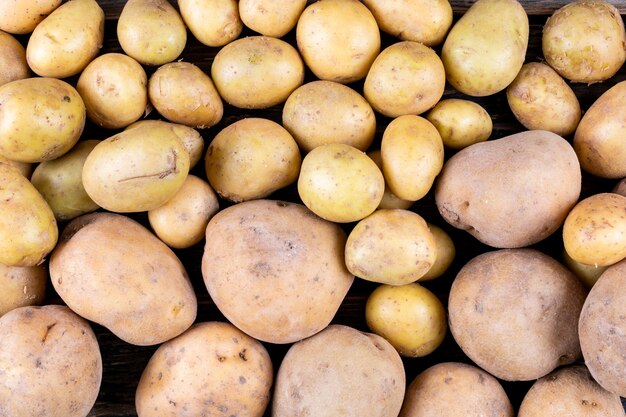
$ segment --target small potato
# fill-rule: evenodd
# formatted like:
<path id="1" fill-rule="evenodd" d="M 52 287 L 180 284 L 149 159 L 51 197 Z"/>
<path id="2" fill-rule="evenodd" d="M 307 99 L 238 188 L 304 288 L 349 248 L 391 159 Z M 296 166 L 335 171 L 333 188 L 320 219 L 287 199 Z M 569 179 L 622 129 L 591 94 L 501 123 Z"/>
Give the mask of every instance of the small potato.
<path id="1" fill-rule="evenodd" d="M 389 124 L 384 132 L 381 145 L 381 152 L 383 164 L 383 171 L 386 182 L 392 192 L 401 199 L 416 201 L 425 196 L 431 188 L 435 178 L 442 169 L 444 156 L 443 143 L 437 130 L 430 122 L 419 116 L 408 115 L 398 117 Z"/>
<path id="2" fill-rule="evenodd" d="M 439 57 L 432 49 L 417 42 L 405 41 L 390 46 L 384 50 L 377 56 L 368 73 L 363 87 L 365 97 L 375 110 L 389 117 L 396 117 L 409 114 L 420 114 L 431 108 L 439 101 L 443 94 L 446 81 L 444 67 Z"/>
<path id="3" fill-rule="evenodd" d="M 240 120 L 228 126 L 216 135 L 208 148 L 205 160 L 205 165 L 208 181 L 219 195 L 232 201 L 238 202 L 267 197 L 275 191 L 296 181 L 300 169 L 301 159 L 297 144 L 288 131 L 278 124 L 270 120 L 258 118 L 250 118 Z"/>
<path id="4" fill-rule="evenodd" d="M 383 175 L 374 162 L 359 150 L 348 145 L 340 144 L 329 144 L 320 146 L 312 150 L 303 160 L 298 181 L 298 192 L 303 202 L 309 209 L 322 218 L 335 222 L 346 223 L 360 220 L 371 214 L 379 205 L 384 194 L 385 184 Z"/>
<path id="5" fill-rule="evenodd" d="M 188 248 L 201 241 L 204 236 L 208 222 L 219 209 L 219 202 L 215 192 L 204 180 L 189 174 L 180 190 L 169 200 L 163 205 L 148 212 L 148 218 L 151 226 L 159 238 L 169 246 L 177 249 Z"/>
<path id="6" fill-rule="evenodd" d="M 359 80 L 365 77 L 380 50 L 380 33 L 375 18 L 363 4 L 356 0 L 326 0 L 315 2 L 307 7 L 299 18 L 296 30 L 298 48 L 306 64 L 319 79 L 333 81 L 346 84 Z"/>
<path id="7" fill-rule="evenodd" d="M 377 209 L 408 209 L 414 203 L 413 201 L 405 200 L 399 198 L 393 194 L 386 184 L 383 197 Z M 382 173 L 382 158 L 380 150 L 375 150 L 367 153 L 367 154 L 376 164 Z"/>
<path id="8" fill-rule="evenodd" d="M 18 170 L 25 178 L 30 179 L 31 175 L 33 171 L 33 165 L 30 163 L 14 161 L 8 159 L 0 155 L 0 163 L 9 165 Z"/>
<path id="9" fill-rule="evenodd" d="M 47 269 L 41 265 L 29 267 L 11 267 L 0 263 L 0 303 L 0 317 L 12 310 L 19 307 L 39 305 L 43 303 L 46 291 Z"/>
<path id="10" fill-rule="evenodd" d="M 624 178 L 616 184 L 616 185 L 612 191 L 612 192 L 626 197 L 626 178 Z"/>
<path id="11" fill-rule="evenodd" d="M 239 0 L 239 13 L 244 24 L 251 29 L 263 35 L 279 38 L 285 35 L 294 28 L 307 3 L 307 0 L 289 0 L 277 2 L 273 0 Z"/>
<path id="12" fill-rule="evenodd" d="M 183 19 L 191 32 L 199 41 L 205 45 L 213 47 L 217 47 L 225 45 L 236 39 L 243 29 L 243 24 L 239 16 L 237 0 L 178 0 L 178 5 Z"/>
<path id="13" fill-rule="evenodd" d="M 304 65 L 297 51 L 290 44 L 278 39 L 262 36 L 252 36 L 233 41 L 220 50 L 215 57 L 211 69 L 211 75 L 220 94 L 228 103 L 237 107 L 249 109 L 267 108 L 284 102 L 294 90 L 302 84 L 304 79 Z"/>
<path id="14" fill-rule="evenodd" d="M 566 266 L 580 279 L 587 289 L 591 289 L 597 281 L 600 276 L 607 268 L 607 266 L 600 266 L 588 265 L 578 262 L 573 259 L 569 255 L 566 250 L 563 250 L 563 261 Z"/>
<path id="15" fill-rule="evenodd" d="M 62 2 L 62 0 L 4 0 L 0 2 L 0 30 L 15 34 L 27 34 L 32 32 L 38 24 L 58 7 Z"/>
<path id="16" fill-rule="evenodd" d="M 447 325 L 445 308 L 434 294 L 419 284 L 414 283 L 400 286 L 381 285 L 370 294 L 367 301 L 365 314 L 368 327 L 376 334 L 386 339 L 403 357 L 423 357 L 433 352 L 443 341 L 446 333 Z"/>
<path id="17" fill-rule="evenodd" d="M 423 218 L 417 214 L 406 210 L 378 210 L 359 222 L 351 232 L 346 243 L 345 256 L 347 268 L 352 274 L 369 281 L 392 285 L 403 285 L 416 281 L 421 277 L 434 265 L 437 253 L 435 240 Z"/>
<path id="18" fill-rule="evenodd" d="M 435 262 L 429 270 L 420 278 L 420 282 L 438 278 L 445 273 L 452 263 L 456 255 L 456 251 L 454 243 L 450 236 L 445 231 L 439 227 L 428 222 L 428 226 L 435 240 L 436 254 L 437 252 Z"/>
<path id="19" fill-rule="evenodd" d="M 212 80 L 199 68 L 191 63 L 183 62 L 177 62 L 164 65 L 157 70 L 150 78 L 148 86 L 148 92 L 150 101 L 161 115 L 173 122 L 193 127 L 202 128 L 211 127 L 220 121 L 223 115 L 223 104 Z"/>
<path id="20" fill-rule="evenodd" d="M 613 193 L 600 193 L 587 198 L 578 203 L 569 213 L 563 226 L 563 238 L 565 249 L 572 259 L 583 264 L 596 266 L 608 266 L 620 261 L 626 257 L 626 197 Z"/>
<path id="21" fill-rule="evenodd" d="M 96 57 L 102 45 L 104 36 L 104 13 L 98 4 L 96 0 L 71 0 L 56 9 L 36 27 L 29 39 L 26 51 L 28 64 L 35 73 L 43 77 L 65 78 L 79 73 Z"/>
<path id="22" fill-rule="evenodd" d="M 0 30 L 0 86 L 16 80 L 28 78 L 30 75 L 30 69 L 26 60 L 26 53 L 24 47 L 12 36 Z"/>
<path id="23" fill-rule="evenodd" d="M 459 150 L 476 143 L 485 141 L 491 136 L 493 125 L 491 117 L 485 109 L 478 104 L 468 100 L 458 99 L 446 99 L 438 102 L 430 112 L 426 115 L 426 119 L 432 123 L 438 131 L 445 147 L 456 150 Z"/>
<path id="24" fill-rule="evenodd" d="M 174 61 L 182 52 L 186 44 L 187 36 L 185 24 L 177 11 L 168 0 L 128 0 L 124 6 L 117 22 L 117 37 L 124 52 L 142 64 L 156 66 L 165 64 Z"/>
<path id="25" fill-rule="evenodd" d="M 282 119 L 284 127 L 291 133 L 302 150 L 308 152 L 318 146 L 333 143 L 343 143 L 364 151 L 372 144 L 376 129 L 376 120 L 374 112 L 369 103 L 358 93 L 354 90 L 341 84 L 329 81 L 313 81 L 298 88 L 289 96 L 283 108 Z"/>
<path id="26" fill-rule="evenodd" d="M 562 136 L 566 136 L 574 132 L 581 117 L 581 109 L 577 98 L 573 91 L 565 81 L 552 68 L 542 63 L 529 63 L 524 65 L 515 79 L 506 90 L 507 100 L 514 115 L 520 123 L 530 130 L 547 130 Z"/>

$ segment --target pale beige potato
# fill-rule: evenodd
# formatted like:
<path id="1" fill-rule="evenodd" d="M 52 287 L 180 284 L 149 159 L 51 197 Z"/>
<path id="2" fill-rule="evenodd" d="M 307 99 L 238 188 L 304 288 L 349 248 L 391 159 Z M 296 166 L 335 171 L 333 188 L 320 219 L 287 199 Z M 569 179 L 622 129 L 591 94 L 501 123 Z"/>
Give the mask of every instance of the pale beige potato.
<path id="1" fill-rule="evenodd" d="M 151 226 L 158 237 L 170 247 L 179 249 L 191 247 L 201 241 L 204 237 L 208 221 L 219 211 L 219 204 L 216 192 L 204 180 L 189 174 L 180 190 L 169 200 L 163 205 L 148 212 L 148 218 Z"/>
<path id="2" fill-rule="evenodd" d="M 263 35 L 279 38 L 284 36 L 294 28 L 307 3 L 307 0 L 286 0 L 278 2 L 273 0 L 239 0 L 239 13 L 244 24 L 251 29 Z"/>
<path id="3" fill-rule="evenodd" d="M 441 137 L 444 146 L 451 149 L 459 150 L 475 143 L 486 141 L 491 135 L 493 127 L 493 123 L 490 114 L 479 104 L 468 100 L 460 99 L 446 99 L 438 102 L 428 113 L 425 117 L 429 121 L 435 126 Z"/>
<path id="4" fill-rule="evenodd" d="M 576 156 L 570 144 L 558 135 L 545 131 L 527 131 L 496 140 L 478 143 L 461 150 L 448 160 L 439 176 L 435 191 L 436 204 L 441 215 L 452 226 L 466 231 L 485 244 L 498 248 L 524 247 L 539 242 L 557 230 L 562 224 L 570 210 L 578 200 L 581 188 L 581 173 Z"/>
<path id="5" fill-rule="evenodd" d="M 96 0 L 71 0 L 59 7 L 37 25 L 29 39 L 26 50 L 27 61 L 32 71 L 43 77 L 64 78 L 78 74 L 96 57 L 102 45 L 104 36 L 104 13 L 98 4 Z"/>
<path id="6" fill-rule="evenodd" d="M 72 221 L 65 229 L 51 257 L 49 268 L 51 281 L 57 293 L 72 310 L 83 317 L 107 328 L 118 337 L 127 343 L 144 346 L 162 343 L 177 336 L 190 327 L 196 317 L 197 304 L 195 294 L 183 265 L 173 252 L 167 246 L 140 224 L 126 217 L 110 213 L 95 213 L 82 216 Z M 103 248 L 94 256 L 94 248 Z"/>
<path id="7" fill-rule="evenodd" d="M 557 261 L 534 249 L 506 249 L 484 253 L 472 259 L 462 268 L 452 284 L 448 304 L 449 324 L 452 335 L 465 354 L 480 367 L 498 378 L 509 381 L 527 381 L 545 376 L 559 366 L 574 363 L 581 355 L 578 337 L 578 318 L 586 296 L 586 290 L 575 276 Z"/>
<path id="8" fill-rule="evenodd" d="M 294 90 L 302 84 L 304 79 L 304 65 L 298 53 L 294 47 L 279 39 L 263 36 L 251 36 L 231 42 L 219 51 L 215 57 L 211 69 L 211 76 L 220 95 L 226 102 L 237 107 L 248 109 L 267 108 L 284 102 Z"/>
<path id="9" fill-rule="evenodd" d="M 600 0 L 580 0 L 565 5 L 555 12 L 547 21 L 543 29 L 542 42 L 543 55 L 547 63 L 562 76 L 574 82 L 593 83 L 609 79 L 619 70 L 626 60 L 626 34 L 623 22 L 618 10 L 610 3 Z"/>
<path id="10" fill-rule="evenodd" d="M 392 285 L 404 285 L 414 282 L 419 279 L 434 265 L 437 253 L 436 242 L 425 221 L 421 216 L 408 210 L 394 209 L 379 209 L 359 222 L 350 233 L 347 240 L 345 251 L 345 259 L 348 270 L 354 275 L 369 281 Z"/>
<path id="11" fill-rule="evenodd" d="M 333 81 L 346 84 L 365 78 L 380 49 L 380 33 L 375 19 L 371 12 L 360 2 L 356 0 L 325 0 L 316 2 L 307 7 L 301 15 L 296 26 L 296 36 L 298 48 L 307 66 L 319 79 Z"/>
<path id="12" fill-rule="evenodd" d="M 599 193 L 591 196 L 577 203 L 567 216 L 563 226 L 563 240 L 565 249 L 571 258 L 576 261 L 584 264 L 596 266 L 607 266 L 618 262 L 626 257 L 626 197 L 613 193 Z"/>
<path id="13" fill-rule="evenodd" d="M 381 285 L 372 292 L 368 298 L 365 309 L 365 316 L 368 327 L 376 334 L 386 339 L 402 356 L 415 358 L 425 356 L 431 353 L 443 342 L 447 328 L 446 311 L 440 300 L 429 290 L 416 283 L 397 286 Z"/>
<path id="14" fill-rule="evenodd" d="M 470 8 L 455 24 L 450 31 L 443 45 L 441 56 L 446 72 L 448 82 L 458 91 L 471 96 L 489 96 L 505 89 L 516 77 L 524 62 L 529 38 L 529 26 L 528 17 L 522 5 L 517 0 L 477 0 Z"/>
<path id="15" fill-rule="evenodd" d="M 203 416 L 227 417 L 235 415 L 241 417 L 262 417 L 269 402 L 273 377 L 273 367 L 269 354 L 261 343 L 242 332 L 229 323 L 215 322 L 198 323 L 178 337 L 164 344 L 154 353 L 143 372 L 136 391 L 135 401 L 138 417 L 180 417 L 182 408 L 188 415 Z"/>
<path id="16" fill-rule="evenodd" d="M 317 215 L 327 220 L 340 223 L 346 223 L 360 220 L 374 212 L 381 202 L 385 187 L 385 180 L 380 170 L 372 160 L 364 153 L 353 147 L 343 144 L 330 144 L 319 146 L 306 155 L 302 163 L 297 185 L 299 195 L 305 205 Z"/>
<path id="17" fill-rule="evenodd" d="M 626 197 L 626 178 L 624 178 L 616 184 L 616 185 L 612 191 L 614 193 L 616 193 Z"/>
<path id="18" fill-rule="evenodd" d="M 506 393 L 497 379 L 477 367 L 463 363 L 445 362 L 435 365 L 425 370 L 416 377 L 407 389 L 405 400 L 399 417 L 446 417 L 450 416 L 477 417 L 514 417 L 514 411 Z"/>
<path id="19" fill-rule="evenodd" d="M 30 69 L 26 60 L 26 53 L 24 47 L 11 35 L 0 30 L 0 86 L 13 81 L 30 77 Z"/>
<path id="20" fill-rule="evenodd" d="M 49 305 L 42 307 L 23 307 L 13 310 L 0 318 L 0 368 L 2 372 L 0 383 L 0 416 L 20 417 L 43 416 L 50 417 L 86 417 L 91 410 L 97 398 L 102 378 L 102 360 L 98 342 L 89 324 L 66 307 L 58 305 Z"/>
<path id="21" fill-rule="evenodd" d="M 422 281 L 426 281 L 438 278 L 446 272 L 452 263 L 456 255 L 456 249 L 453 241 L 449 235 L 441 228 L 431 223 L 427 223 L 430 230 L 435 240 L 436 254 L 435 262 L 432 266 L 419 280 Z"/>
<path id="22" fill-rule="evenodd" d="M 436 177 L 442 169 L 444 158 L 444 152 L 443 143 L 439 134 L 435 127 L 427 119 L 414 115 L 405 115 L 394 119 L 385 129 L 381 144 L 381 152 L 384 177 L 388 187 L 398 197 L 405 200 L 416 201 L 425 196 L 431 188 Z"/>
<path id="23" fill-rule="evenodd" d="M 218 308 L 230 322 L 249 335 L 263 341 L 271 343 L 291 343 L 313 335 L 326 327 L 332 320 L 354 279 L 345 266 L 343 255 L 346 237 L 341 228 L 316 216 L 305 207 L 299 204 L 266 200 L 255 200 L 234 205 L 219 212 L 210 221 L 206 230 L 206 241 L 202 262 L 202 274 L 209 293 Z"/>
<path id="24" fill-rule="evenodd" d="M 405 373 L 400 356 L 386 340 L 374 334 L 361 332 L 349 327 L 340 325 L 332 325 L 318 334 L 295 344 L 288 351 L 278 371 L 272 406 L 272 417 L 306 416 L 311 417 L 335 417 L 341 415 L 348 417 L 396 417 L 401 407 L 405 389 Z"/>
<path id="25" fill-rule="evenodd" d="M 297 143 L 287 130 L 277 123 L 267 119 L 257 118 L 246 118 L 229 125 L 217 134 L 209 145 L 205 159 L 205 167 L 208 180 L 215 191 L 222 197 L 232 201 L 238 202 L 267 197 L 272 193 L 296 181 L 300 170 L 301 158 Z"/>
<path id="26" fill-rule="evenodd" d="M 564 248 L 562 256 L 564 264 L 578 277 L 587 289 L 591 289 L 595 284 L 600 276 L 607 268 L 607 266 L 601 266 L 587 265 L 573 260 Z"/>
<path id="27" fill-rule="evenodd" d="M 24 34 L 31 33 L 39 23 L 61 4 L 63 0 L 5 0 L 0 3 L 0 30 L 15 34 Z"/>
<path id="28" fill-rule="evenodd" d="M 282 118 L 283 125 L 292 135 L 302 150 L 307 153 L 318 146 L 333 143 L 343 143 L 364 151 L 372 144 L 376 129 L 376 118 L 372 108 L 365 98 L 351 88 L 335 82 L 318 80 L 306 84 L 296 89 L 288 98 L 283 107 Z"/>
<path id="29" fill-rule="evenodd" d="M 414 202 L 409 200 L 404 200 L 397 197 L 393 193 L 385 183 L 385 188 L 384 192 L 383 197 L 377 209 L 407 209 L 412 206 Z M 376 164 L 382 173 L 382 158 L 380 150 L 375 150 L 366 153 Z"/>
<path id="30" fill-rule="evenodd" d="M 0 156 L 0 163 L 9 165 L 18 170 L 25 178 L 29 179 L 33 171 L 33 164 L 29 163 L 10 160 L 1 155 Z"/>
<path id="31" fill-rule="evenodd" d="M 404 41 L 390 46 L 383 50 L 375 59 L 366 77 L 363 89 L 365 97 L 375 110 L 389 117 L 396 117 L 409 114 L 420 114 L 432 108 L 441 98 L 445 89 L 446 77 L 445 70 L 440 58 L 432 49 L 418 42 Z"/>
<path id="32" fill-rule="evenodd" d="M 225 45 L 234 40 L 239 36 L 243 28 L 243 24 L 240 17 L 238 9 L 238 4 L 236 0 L 178 0 L 178 4 L 182 18 L 189 29 L 196 38 L 205 45 L 213 47 L 217 47 Z"/>
<path id="33" fill-rule="evenodd" d="M 86 115 L 84 103 L 78 92 L 69 84 L 61 80 L 50 78 L 30 78 L 11 82 L 0 87 L 0 100 L 2 107 L 0 114 L 0 155 L 14 161 L 31 163 L 55 159 L 69 151 L 79 139 L 85 125 Z"/>
<path id="34" fill-rule="evenodd" d="M 12 310 L 19 307 L 41 305 L 44 300 L 46 291 L 47 269 L 41 265 L 29 267 L 12 267 L 0 263 L 0 295 L 0 317 Z"/>

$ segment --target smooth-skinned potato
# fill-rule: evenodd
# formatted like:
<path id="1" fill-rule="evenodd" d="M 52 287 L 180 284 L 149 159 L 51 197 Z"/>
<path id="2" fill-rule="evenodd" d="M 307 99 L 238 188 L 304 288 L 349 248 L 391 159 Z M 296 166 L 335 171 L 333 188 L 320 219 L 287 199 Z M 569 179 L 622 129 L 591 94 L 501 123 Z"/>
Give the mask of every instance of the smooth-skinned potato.
<path id="1" fill-rule="evenodd" d="M 616 184 L 612 191 L 612 192 L 626 197 L 626 178 L 624 178 Z"/>
<path id="2" fill-rule="evenodd" d="M 451 149 L 459 150 L 475 143 L 486 141 L 490 137 L 493 127 L 493 123 L 489 114 L 482 106 L 477 103 L 468 100 L 460 99 L 446 99 L 438 102 L 426 116 L 426 119 L 432 123 L 436 128 L 440 135 L 444 146 Z"/>
<path id="3" fill-rule="evenodd" d="M 39 23 L 61 4 L 63 0 L 5 0 L 0 3 L 0 30 L 15 34 L 24 34 L 31 33 Z"/>
<path id="4" fill-rule="evenodd" d="M 600 276 L 607 268 L 607 266 L 601 266 L 587 265 L 572 259 L 565 249 L 563 249 L 563 262 L 581 281 L 587 289 L 591 289 Z"/>
<path id="5" fill-rule="evenodd" d="M 28 78 L 30 74 L 30 69 L 26 60 L 26 53 L 24 47 L 11 35 L 0 30 L 0 86 L 12 81 Z"/>
<path id="6" fill-rule="evenodd" d="M 451 265 L 456 255 L 456 249 L 453 241 L 449 235 L 441 228 L 428 222 L 428 227 L 435 240 L 436 254 L 435 262 L 432 266 L 420 279 L 420 281 L 425 281 L 435 279 L 443 275 Z"/>
<path id="7" fill-rule="evenodd" d="M 271 0 L 239 0 L 239 13 L 244 24 L 251 29 L 263 35 L 279 38 L 285 35 L 294 28 L 307 3 L 307 0 L 289 0 L 278 2 Z"/>
<path id="8" fill-rule="evenodd" d="M 178 4 L 182 18 L 192 33 L 199 41 L 205 45 L 213 47 L 217 47 L 225 45 L 237 38 L 243 29 L 243 24 L 240 18 L 238 8 L 238 4 L 236 0 L 179 0 Z"/>
<path id="9" fill-rule="evenodd" d="M 387 185 L 386 183 L 384 192 L 383 197 L 377 209 L 408 209 L 415 202 L 408 200 L 404 200 L 394 195 Z M 382 159 L 381 152 L 379 149 L 373 151 L 367 152 L 368 157 L 370 157 L 376 164 L 382 173 Z"/>
<path id="10" fill-rule="evenodd" d="M 33 171 L 33 164 L 25 162 L 14 161 L 6 158 L 0 154 L 0 163 L 9 165 L 18 170 L 25 178 L 29 179 Z"/>
<path id="11" fill-rule="evenodd" d="M 3 288 L 0 292 L 0 317 L 12 310 L 19 307 L 27 306 L 40 305 L 44 300 L 46 290 L 47 272 L 46 268 L 41 265 L 30 267 L 12 267 L 0 263 L 0 288 Z"/>

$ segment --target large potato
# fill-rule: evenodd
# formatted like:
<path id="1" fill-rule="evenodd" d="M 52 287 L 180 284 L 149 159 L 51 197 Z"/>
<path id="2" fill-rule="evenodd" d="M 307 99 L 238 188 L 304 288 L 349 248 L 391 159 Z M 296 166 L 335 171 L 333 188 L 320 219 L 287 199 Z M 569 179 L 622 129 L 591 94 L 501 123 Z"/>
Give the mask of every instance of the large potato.
<path id="1" fill-rule="evenodd" d="M 413 201 L 401 199 L 393 194 L 393 193 L 389 188 L 386 183 L 384 192 L 383 197 L 377 209 L 408 209 L 413 203 Z M 368 157 L 373 160 L 381 171 L 381 173 L 383 168 L 381 152 L 379 149 L 373 151 L 367 152 Z"/>
<path id="2" fill-rule="evenodd" d="M 39 23 L 61 4 L 63 0 L 4 0 L 0 2 L 0 30 L 15 34 L 24 34 L 31 33 Z"/>
<path id="3" fill-rule="evenodd" d="M 240 329 L 255 338 L 272 343 L 289 343 L 303 339 L 320 331 L 330 323 L 353 281 L 353 277 L 346 269 L 343 254 L 346 236 L 338 225 L 320 219 L 302 205 L 277 201 L 256 200 L 238 204 L 223 210 L 212 218 L 206 230 L 206 241 L 202 263 L 202 274 L 211 298 L 227 319 Z"/>
<path id="4" fill-rule="evenodd" d="M 448 305 L 450 329 L 456 341 L 467 356 L 484 370 L 501 379 L 511 381 L 524 381 L 542 377 L 559 366 L 571 363 L 580 358 L 580 348 L 577 328 L 579 315 L 587 293 L 576 277 L 557 261 L 533 249 L 513 249 L 488 252 L 477 256 L 463 267 L 452 284 Z"/>
<path id="5" fill-rule="evenodd" d="M 528 131 L 500 139 L 474 144 L 460 151 L 446 162 L 436 185 L 435 197 L 438 210 L 446 221 L 455 227 L 466 231 L 485 244 L 500 248 L 508 248 L 528 246 L 547 237 L 559 228 L 570 210 L 577 202 L 581 188 L 581 174 L 577 158 L 569 143 L 557 135 L 546 131 Z"/>
<path id="6" fill-rule="evenodd" d="M 307 3 L 307 0 L 289 0 L 277 2 L 273 0 L 239 0 L 239 13 L 244 24 L 251 29 L 263 35 L 279 38 L 287 34 L 290 30 L 294 28 L 299 18 Z"/>
<path id="7" fill-rule="evenodd" d="M 42 307 L 22 307 L 14 310 L 0 318 L 0 376 L 0 416 L 21 417 L 43 416 L 50 417 L 86 417 L 92 408 L 98 395 L 102 377 L 102 360 L 98 343 L 94 334 L 88 323 L 65 306 L 50 305 Z"/>
<path id="8" fill-rule="evenodd" d="M 434 125 L 439 133 L 445 147 L 458 150 L 466 147 L 475 143 L 486 141 L 490 137 L 493 127 L 493 123 L 489 114 L 482 106 L 477 103 L 468 100 L 460 99 L 446 99 L 438 102 L 426 116 L 426 119 Z"/>
<path id="9" fill-rule="evenodd" d="M 178 5 L 183 19 L 191 32 L 199 41 L 205 45 L 213 47 L 223 46 L 236 39 L 244 28 L 238 12 L 238 5 L 236 0 L 178 0 Z"/>
<path id="10" fill-rule="evenodd" d="M 174 253 L 162 242 L 141 225 L 126 217 L 109 213 L 96 213 L 78 217 L 67 226 L 50 259 L 50 278 L 57 293 L 72 310 L 83 317 L 102 325 L 126 342 L 137 345 L 152 345 L 164 342 L 180 334 L 191 326 L 196 316 L 197 304 L 194 292 L 184 267 Z M 95 257 L 93 248 L 102 248 Z"/>
<path id="11" fill-rule="evenodd" d="M 473 96 L 486 96 L 494 94 L 506 88 L 515 78 L 524 62 L 529 36 L 529 27 L 528 18 L 524 9 L 517 0 L 478 0 L 470 8 L 455 24 L 448 35 L 442 49 L 441 55 L 448 81 L 458 91 Z"/>
<path id="12" fill-rule="evenodd" d="M 28 78 L 30 74 L 30 69 L 26 60 L 26 55 L 24 47 L 12 36 L 0 30 L 0 86 L 13 81 L 21 79 Z"/>
<path id="13" fill-rule="evenodd" d="M 449 235 L 442 229 L 434 224 L 428 223 L 428 226 L 435 240 L 436 254 L 435 262 L 432 266 L 419 280 L 422 281 L 432 280 L 441 276 L 446 272 L 452 263 L 456 255 L 456 249 L 453 241 Z"/>
<path id="14" fill-rule="evenodd" d="M 43 303 L 45 295 L 47 276 L 47 269 L 41 265 L 30 267 L 11 267 L 0 263 L 0 295 L 0 317 L 12 310 L 19 307 L 37 305 Z"/>

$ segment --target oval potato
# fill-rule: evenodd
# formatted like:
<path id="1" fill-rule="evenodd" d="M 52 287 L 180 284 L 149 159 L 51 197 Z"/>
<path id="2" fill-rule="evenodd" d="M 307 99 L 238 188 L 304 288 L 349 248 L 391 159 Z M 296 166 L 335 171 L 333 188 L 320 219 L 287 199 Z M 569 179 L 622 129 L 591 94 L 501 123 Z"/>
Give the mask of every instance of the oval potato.
<path id="1" fill-rule="evenodd" d="M 438 102 L 426 116 L 426 119 L 434 125 L 439 133 L 445 147 L 452 149 L 459 150 L 475 143 L 486 141 L 491 135 L 493 127 L 493 123 L 489 114 L 482 106 L 477 103 L 468 100 L 460 99 L 445 99 Z"/>
<path id="2" fill-rule="evenodd" d="M 401 199 L 393 194 L 393 193 L 389 188 L 386 183 L 384 192 L 383 197 L 377 209 L 407 209 L 412 206 L 414 202 L 409 200 L 405 200 Z M 380 150 L 375 150 L 367 153 L 367 154 L 376 164 L 382 173 L 382 158 Z"/>
<path id="3" fill-rule="evenodd" d="M 30 69 L 26 60 L 26 53 L 24 47 L 11 35 L 0 30 L 0 86 L 16 80 L 28 78 L 30 75 Z"/>
<path id="4" fill-rule="evenodd" d="M 236 0 L 178 0 L 178 4 L 182 18 L 191 32 L 199 41 L 205 45 L 213 47 L 217 47 L 225 45 L 236 39 L 240 34 L 243 28 L 243 24 L 239 15 L 238 4 Z"/>
<path id="5" fill-rule="evenodd" d="M 446 272 L 452 263 L 456 255 L 456 249 L 453 241 L 449 235 L 441 228 L 428 222 L 428 226 L 435 240 L 436 254 L 435 262 L 432 266 L 419 280 L 422 281 L 432 280 L 441 276 Z"/>
<path id="6" fill-rule="evenodd" d="M 0 263 L 0 288 L 3 288 L 0 292 L 0 317 L 12 310 L 19 307 L 39 305 L 43 303 L 46 291 L 47 273 L 47 269 L 41 265 L 30 267 L 12 267 Z"/>
<path id="7" fill-rule="evenodd" d="M 62 2 L 62 0 L 5 0 L 0 3 L 0 30 L 15 34 L 24 34 L 31 33 L 39 23 L 57 8 Z"/>
<path id="8" fill-rule="evenodd" d="M 239 13 L 244 24 L 251 29 L 263 35 L 281 38 L 294 28 L 299 18 L 307 4 L 307 0 L 285 0 L 278 2 L 271 0 L 239 0 Z"/>

